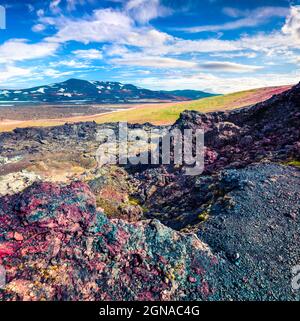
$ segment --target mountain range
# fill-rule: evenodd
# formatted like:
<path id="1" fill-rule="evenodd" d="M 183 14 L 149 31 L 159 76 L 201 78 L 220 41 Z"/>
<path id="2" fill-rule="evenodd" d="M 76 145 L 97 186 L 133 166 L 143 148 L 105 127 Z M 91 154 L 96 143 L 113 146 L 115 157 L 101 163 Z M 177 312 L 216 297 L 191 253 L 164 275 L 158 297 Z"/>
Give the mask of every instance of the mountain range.
<path id="1" fill-rule="evenodd" d="M 70 79 L 66 81 L 49 85 L 35 87 L 26 89 L 12 90 L 4 89 L 0 90 L 0 102 L 8 101 L 23 102 L 50 103 L 78 102 L 95 103 L 125 103 L 136 102 L 159 101 L 177 101 L 192 100 L 212 96 L 214 95 L 200 91 L 191 90 L 165 91 L 154 91 L 138 87 L 131 84 L 123 84 L 118 82 L 90 81 L 75 79 Z"/>

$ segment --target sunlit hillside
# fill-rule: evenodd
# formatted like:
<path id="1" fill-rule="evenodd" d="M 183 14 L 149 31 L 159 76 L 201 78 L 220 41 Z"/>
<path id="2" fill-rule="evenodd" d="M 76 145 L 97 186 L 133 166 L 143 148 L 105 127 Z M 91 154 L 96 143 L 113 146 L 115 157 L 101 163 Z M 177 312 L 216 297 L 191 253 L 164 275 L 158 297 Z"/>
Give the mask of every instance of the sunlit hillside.
<path id="1" fill-rule="evenodd" d="M 154 109 L 151 105 L 140 108 L 104 115 L 97 118 L 96 122 L 108 122 L 125 121 L 133 123 L 139 123 L 150 122 L 154 124 L 173 124 L 184 110 L 195 110 L 203 113 L 224 110 L 229 110 L 251 105 L 252 105 L 270 98 L 274 95 L 287 90 L 292 86 L 283 86 L 281 87 L 270 87 L 250 90 L 219 96 L 201 99 L 200 100 L 180 103 L 164 104 L 156 105 Z"/>

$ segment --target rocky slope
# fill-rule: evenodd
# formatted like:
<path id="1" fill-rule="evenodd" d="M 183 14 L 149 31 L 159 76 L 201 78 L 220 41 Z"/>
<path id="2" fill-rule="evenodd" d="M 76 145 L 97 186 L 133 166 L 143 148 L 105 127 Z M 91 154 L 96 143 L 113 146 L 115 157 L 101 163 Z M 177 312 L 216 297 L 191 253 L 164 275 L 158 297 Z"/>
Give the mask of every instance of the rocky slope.
<path id="1" fill-rule="evenodd" d="M 118 82 L 90 81 L 75 79 L 69 79 L 67 81 L 44 86 L 18 90 L 8 90 L 4 89 L 0 90 L 0 102 L 5 101 L 45 103 L 58 103 L 76 101 L 90 103 L 111 103 L 134 102 L 138 102 L 150 100 L 163 101 L 189 100 L 194 99 L 200 95 L 201 98 L 210 96 L 210 94 L 198 91 L 175 93 L 171 92 L 153 91 L 137 87 L 130 84 L 122 84 Z"/>
<path id="2" fill-rule="evenodd" d="M 291 268 L 300 262 L 299 242 L 300 186 L 300 85 L 255 106 L 235 111 L 204 114 L 189 111 L 183 113 L 173 128 L 203 128 L 206 134 L 205 171 L 201 176 L 186 176 L 180 166 L 113 166 L 97 167 L 95 153 L 99 143 L 95 138 L 97 130 L 105 128 L 117 130 L 117 124 L 98 125 L 94 123 L 67 124 L 61 127 L 20 129 L 0 135 L 0 196 L 0 262 L 7 270 L 7 285 L 0 293 L 2 300 L 120 300 L 300 300 L 299 293 L 291 288 Z M 149 130 L 154 127 L 150 124 L 130 126 Z"/>

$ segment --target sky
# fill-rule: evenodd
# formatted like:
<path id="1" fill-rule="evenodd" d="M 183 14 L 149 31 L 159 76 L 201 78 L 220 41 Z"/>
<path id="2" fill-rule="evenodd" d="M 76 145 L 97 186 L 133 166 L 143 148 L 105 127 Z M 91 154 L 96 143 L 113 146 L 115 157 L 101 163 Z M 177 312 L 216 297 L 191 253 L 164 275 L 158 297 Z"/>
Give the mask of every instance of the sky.
<path id="1" fill-rule="evenodd" d="M 0 89 L 25 88 L 59 82 L 71 78 L 91 80 L 117 81 L 155 90 L 194 89 L 217 93 L 226 93 L 260 87 L 293 84 L 300 81 L 300 1 L 284 0 L 147 0 L 30 0 L 16 1 L 0 0 L 0 5 L 5 8 L 6 28 L 0 30 Z"/>

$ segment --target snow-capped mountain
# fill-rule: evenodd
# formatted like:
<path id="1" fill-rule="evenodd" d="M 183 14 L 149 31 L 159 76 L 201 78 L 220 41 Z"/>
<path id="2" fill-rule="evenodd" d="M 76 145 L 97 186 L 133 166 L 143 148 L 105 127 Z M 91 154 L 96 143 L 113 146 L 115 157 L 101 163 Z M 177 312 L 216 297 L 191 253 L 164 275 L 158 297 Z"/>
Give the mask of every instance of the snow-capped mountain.
<path id="1" fill-rule="evenodd" d="M 90 81 L 75 79 L 71 79 L 60 83 L 19 90 L 0 90 L 0 101 L 31 102 L 49 103 L 72 102 L 79 102 L 110 103 L 137 102 L 153 100 L 160 101 L 168 100 L 169 101 L 188 100 L 192 99 L 189 96 L 185 97 L 182 94 L 176 95 L 171 92 L 155 91 L 140 88 L 130 84 L 124 84 L 116 82 Z"/>

